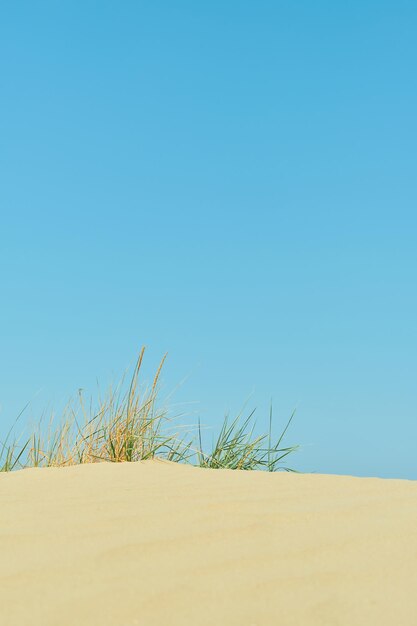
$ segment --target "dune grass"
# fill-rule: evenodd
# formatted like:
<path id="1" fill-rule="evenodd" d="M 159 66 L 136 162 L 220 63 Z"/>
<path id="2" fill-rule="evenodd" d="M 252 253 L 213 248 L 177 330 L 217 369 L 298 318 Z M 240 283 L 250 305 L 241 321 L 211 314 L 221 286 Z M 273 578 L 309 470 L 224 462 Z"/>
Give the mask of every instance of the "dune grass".
<path id="1" fill-rule="evenodd" d="M 297 450 L 299 446 L 281 447 L 282 441 L 293 418 L 293 413 L 275 443 L 272 437 L 272 406 L 270 412 L 268 433 L 260 435 L 255 435 L 254 411 L 244 418 L 241 414 L 231 421 L 226 417 L 218 435 L 208 452 L 203 445 L 202 428 L 200 422 L 197 429 L 175 427 L 175 420 L 169 417 L 168 410 L 159 399 L 159 380 L 166 354 L 161 361 L 149 388 L 138 383 L 145 351 L 142 347 L 131 378 L 126 385 L 125 376 L 115 388 L 110 387 L 103 398 L 100 393 L 96 406 L 90 401 L 87 407 L 81 390 L 76 399 L 68 403 L 59 417 L 52 415 L 46 426 L 42 418 L 29 435 L 17 437 L 15 424 L 0 445 L 0 471 L 4 472 L 31 467 L 62 467 L 85 463 L 108 462 L 130 462 L 159 458 L 209 468 L 219 469 L 224 468 L 241 470 L 296 471 L 283 464 L 287 457 Z"/>

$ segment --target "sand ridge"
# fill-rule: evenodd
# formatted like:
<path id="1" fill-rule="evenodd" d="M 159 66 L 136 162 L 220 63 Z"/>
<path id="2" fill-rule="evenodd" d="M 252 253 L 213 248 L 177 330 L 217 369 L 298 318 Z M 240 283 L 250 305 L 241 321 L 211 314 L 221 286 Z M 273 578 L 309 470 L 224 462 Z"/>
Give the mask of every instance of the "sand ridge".
<path id="1" fill-rule="evenodd" d="M 30 469 L 0 475 L 0 555 L 0 623 L 9 626 L 110 626 L 213 624 L 254 626 L 267 624 L 329 626 L 417 624 L 417 481 L 393 480 L 341 476 L 211 470 L 157 461 L 135 463 L 82 465 L 69 468 Z"/>

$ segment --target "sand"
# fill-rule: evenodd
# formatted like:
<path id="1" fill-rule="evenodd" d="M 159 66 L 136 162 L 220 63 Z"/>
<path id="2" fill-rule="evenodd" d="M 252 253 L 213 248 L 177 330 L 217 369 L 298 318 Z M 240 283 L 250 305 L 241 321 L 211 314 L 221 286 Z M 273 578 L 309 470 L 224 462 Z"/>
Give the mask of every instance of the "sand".
<path id="1" fill-rule="evenodd" d="M 0 624 L 10 626 L 43 626 L 228 625 L 330 626 L 417 625 L 417 481 L 354 478 L 341 476 L 207 470 L 156 461 L 138 463 L 86 465 L 63 469 L 31 469 L 0 475 L 0 577 Z"/>

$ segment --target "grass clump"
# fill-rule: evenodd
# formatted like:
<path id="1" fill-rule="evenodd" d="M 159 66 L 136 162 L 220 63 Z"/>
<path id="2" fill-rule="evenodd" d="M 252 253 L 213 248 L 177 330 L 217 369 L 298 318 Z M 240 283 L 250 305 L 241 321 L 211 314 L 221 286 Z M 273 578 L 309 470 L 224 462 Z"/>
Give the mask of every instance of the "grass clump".
<path id="1" fill-rule="evenodd" d="M 282 460 L 297 450 L 298 446 L 281 448 L 281 442 L 295 414 L 292 414 L 279 438 L 273 444 L 272 437 L 272 407 L 271 405 L 270 416 L 269 434 L 254 436 L 255 423 L 253 419 L 255 410 L 251 412 L 249 416 L 242 420 L 241 414 L 230 423 L 228 417 L 226 417 L 211 452 L 207 454 L 203 450 L 201 438 L 201 428 L 199 424 L 199 448 L 197 454 L 199 466 L 216 469 L 223 468 L 242 470 L 260 470 L 264 469 L 271 472 L 281 469 L 292 472 L 296 470 L 287 467 L 282 464 Z"/>
<path id="2" fill-rule="evenodd" d="M 159 379 L 166 355 L 161 360 L 151 386 L 142 388 L 138 381 L 146 349 L 142 348 L 135 366 L 132 376 L 127 386 L 124 377 L 115 390 L 111 387 L 94 408 L 91 402 L 87 408 L 81 389 L 76 399 L 67 405 L 58 419 L 53 414 L 46 428 L 42 419 L 28 436 L 20 439 L 15 437 L 13 426 L 0 446 L 0 471 L 4 472 L 27 467 L 62 467 L 85 463 L 110 462 L 131 462 L 159 458 L 177 462 L 188 463 L 204 468 L 276 471 L 280 469 L 296 471 L 283 465 L 283 460 L 299 446 L 281 447 L 282 440 L 292 420 L 292 414 L 279 438 L 273 443 L 272 436 L 272 406 L 270 411 L 269 432 L 260 436 L 255 434 L 254 411 L 246 419 L 240 415 L 230 422 L 227 416 L 211 449 L 206 453 L 202 443 L 202 430 L 199 422 L 196 438 L 191 428 L 181 435 L 176 431 L 167 410 L 159 401 Z"/>

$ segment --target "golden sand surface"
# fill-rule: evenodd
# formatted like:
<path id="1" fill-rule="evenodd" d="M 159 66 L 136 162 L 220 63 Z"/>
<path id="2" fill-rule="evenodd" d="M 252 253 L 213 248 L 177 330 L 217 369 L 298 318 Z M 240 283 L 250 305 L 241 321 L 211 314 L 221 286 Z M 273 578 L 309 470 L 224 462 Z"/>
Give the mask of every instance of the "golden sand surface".
<path id="1" fill-rule="evenodd" d="M 201 469 L 158 461 L 136 463 L 83 465 L 62 469 L 29 469 L 0 475 L 0 624 L 6 626 L 181 626 L 185 625 L 256 626 L 352 626 L 417 625 L 417 481 L 372 479 L 342 476 L 252 472 Z"/>

